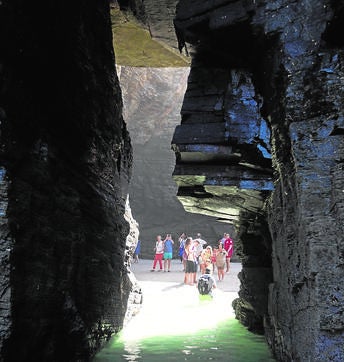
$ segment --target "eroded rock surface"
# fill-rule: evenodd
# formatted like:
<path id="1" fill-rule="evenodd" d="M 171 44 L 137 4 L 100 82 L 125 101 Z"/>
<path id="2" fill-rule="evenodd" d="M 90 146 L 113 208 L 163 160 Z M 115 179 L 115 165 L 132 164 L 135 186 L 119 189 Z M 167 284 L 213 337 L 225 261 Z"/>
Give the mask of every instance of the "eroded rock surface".
<path id="1" fill-rule="evenodd" d="M 1 29 L 0 33 L 1 119 L 1 272 L 0 287 L 1 305 L 0 356 L 7 361 L 58 361 L 87 360 L 110 335 L 121 327 L 126 310 L 128 296 L 131 286 L 124 263 L 126 238 L 129 228 L 124 216 L 131 162 L 131 146 L 122 115 L 121 93 L 116 75 L 108 5 L 104 2 L 92 1 L 85 3 L 78 1 L 65 5 L 60 2 L 38 3 L 5 2 L 0 3 Z"/>
<path id="2" fill-rule="evenodd" d="M 189 82 L 182 111 L 182 122 L 175 132 L 173 144 L 177 159 L 174 177 L 179 187 L 178 196 L 187 210 L 210 215 L 235 225 L 237 230 L 236 249 L 243 261 L 242 286 L 235 307 L 238 318 L 251 329 L 264 332 L 277 358 L 282 361 L 342 361 L 344 332 L 343 157 L 343 39 L 344 15 L 342 2 L 325 0 L 281 1 L 183 0 L 178 2 L 175 26 L 180 49 L 185 53 L 186 46 L 193 59 Z M 2 357 L 8 360 L 85 360 L 123 322 L 130 284 L 125 265 L 125 242 L 129 228 L 123 217 L 131 159 L 129 139 L 121 115 L 121 97 L 115 74 L 108 7 L 98 2 L 46 3 L 42 5 L 4 1 L 0 4 L 1 158 L 0 208 L 1 213 L 0 282 L 0 345 Z M 119 5 L 131 8 L 149 27 L 154 37 L 173 43 L 171 15 L 176 0 L 154 1 L 122 0 Z"/>
<path id="3" fill-rule="evenodd" d="M 240 238 L 239 252 L 243 258 L 242 285 L 239 298 L 235 304 L 237 317 L 252 329 L 263 330 L 278 359 L 284 361 L 298 360 L 303 361 L 344 360 L 343 297 L 343 204 L 343 112 L 341 104 L 343 97 L 343 42 L 338 35 L 343 26 L 343 11 L 340 3 L 325 1 L 217 1 L 183 0 L 178 3 L 175 22 L 180 48 L 189 47 L 193 57 L 192 66 L 182 112 L 182 122 L 175 132 L 173 142 L 177 158 L 174 176 L 179 186 L 178 196 L 187 208 L 230 220 L 236 225 Z"/>

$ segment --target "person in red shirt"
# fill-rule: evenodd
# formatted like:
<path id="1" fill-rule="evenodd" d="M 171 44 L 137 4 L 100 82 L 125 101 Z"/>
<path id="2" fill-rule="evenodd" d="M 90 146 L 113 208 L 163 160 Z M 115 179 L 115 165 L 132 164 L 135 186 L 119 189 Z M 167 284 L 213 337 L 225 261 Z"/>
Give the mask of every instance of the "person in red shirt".
<path id="1" fill-rule="evenodd" d="M 226 260 L 226 272 L 229 272 L 230 266 L 230 258 L 232 257 L 233 253 L 233 241 L 230 237 L 228 233 L 226 235 L 226 239 L 225 239 L 223 244 L 224 248 L 225 249 L 227 253 Z"/>

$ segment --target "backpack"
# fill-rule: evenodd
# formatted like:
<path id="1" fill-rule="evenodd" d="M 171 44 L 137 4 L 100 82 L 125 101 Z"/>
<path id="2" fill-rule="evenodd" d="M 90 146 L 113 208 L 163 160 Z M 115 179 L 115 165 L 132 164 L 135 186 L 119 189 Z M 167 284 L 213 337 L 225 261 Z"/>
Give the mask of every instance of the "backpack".
<path id="1" fill-rule="evenodd" d="M 211 287 L 209 279 L 210 277 L 211 276 L 203 275 L 199 278 L 198 285 L 198 290 L 201 295 L 206 295 L 210 293 Z"/>

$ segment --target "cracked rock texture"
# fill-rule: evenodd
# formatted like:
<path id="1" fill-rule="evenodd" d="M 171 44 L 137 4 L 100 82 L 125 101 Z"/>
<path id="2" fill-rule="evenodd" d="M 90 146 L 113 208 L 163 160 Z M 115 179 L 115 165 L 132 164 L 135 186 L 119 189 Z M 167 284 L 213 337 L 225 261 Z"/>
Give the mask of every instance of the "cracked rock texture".
<path id="1" fill-rule="evenodd" d="M 232 222 L 238 231 L 239 239 L 238 252 L 243 260 L 243 270 L 240 276 L 242 284 L 239 297 L 234 304 L 238 318 L 252 330 L 263 331 L 278 360 L 285 361 L 342 361 L 344 357 L 344 332 L 343 203 L 344 195 L 343 172 L 344 119 L 343 108 L 343 41 L 339 34 L 343 30 L 344 14 L 342 2 L 325 1 L 219 1 L 182 0 L 178 2 L 175 23 L 180 49 L 188 48 L 193 57 L 188 85 L 182 109 L 182 121 L 174 134 L 173 145 L 177 158 L 174 177 L 179 186 L 178 196 L 185 206 Z"/>
<path id="2" fill-rule="evenodd" d="M 157 1 L 119 0 L 120 8 L 130 8 L 149 28 L 153 36 L 192 56 L 192 65 L 181 111 L 182 119 L 173 136 L 172 145 L 177 159 L 173 177 L 178 186 L 178 197 L 187 211 L 208 215 L 235 226 L 237 234 L 235 248 L 243 263 L 239 296 L 234 305 L 237 317 L 251 330 L 263 333 L 279 361 L 344 361 L 344 241 L 343 237 L 344 191 L 343 37 L 344 19 L 343 2 L 326 0 L 240 0 L 171 0 Z M 47 361 L 87 360 L 102 343 L 122 325 L 132 284 L 127 274 L 126 239 L 130 228 L 124 218 L 131 164 L 131 147 L 122 114 L 121 92 L 115 70 L 108 5 L 99 1 L 31 3 L 5 0 L 0 3 L 0 117 L 1 121 L 0 176 L 0 350 L 1 358 L 8 361 L 42 360 Z M 177 3 L 177 12 L 173 23 L 174 7 Z M 137 289 L 135 299 L 141 299 Z"/>

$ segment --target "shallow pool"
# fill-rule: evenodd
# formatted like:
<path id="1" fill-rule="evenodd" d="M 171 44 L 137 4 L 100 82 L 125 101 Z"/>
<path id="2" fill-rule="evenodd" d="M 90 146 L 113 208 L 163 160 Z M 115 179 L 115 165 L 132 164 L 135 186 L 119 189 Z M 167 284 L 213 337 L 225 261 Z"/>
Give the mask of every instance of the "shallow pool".
<path id="1" fill-rule="evenodd" d="M 173 283 L 140 282 L 144 293 L 143 305 L 140 313 L 135 316 L 120 333 L 111 340 L 94 358 L 95 362 L 112 361 L 140 361 L 144 362 L 167 361 L 220 361 L 243 362 L 265 362 L 274 361 L 263 337 L 248 332 L 234 317 L 231 305 L 232 300 L 237 297 L 237 293 L 225 292 L 217 290 L 212 300 L 199 297 L 196 287 Z"/>

